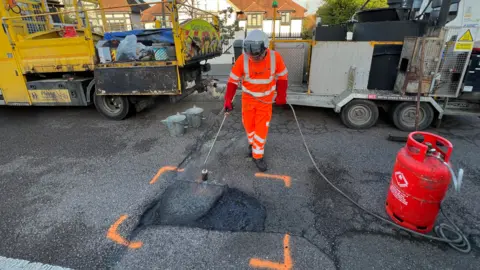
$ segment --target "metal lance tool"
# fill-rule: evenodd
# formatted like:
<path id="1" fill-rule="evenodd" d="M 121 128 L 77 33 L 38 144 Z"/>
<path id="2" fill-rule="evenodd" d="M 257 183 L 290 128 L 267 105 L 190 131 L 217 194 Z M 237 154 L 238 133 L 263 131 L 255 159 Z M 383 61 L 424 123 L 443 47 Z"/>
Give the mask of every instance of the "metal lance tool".
<path id="1" fill-rule="evenodd" d="M 217 132 L 212 145 L 210 148 L 203 165 L 202 174 L 202 179 L 203 181 L 207 181 L 208 179 L 208 175 L 207 162 L 210 155 L 212 151 L 216 141 L 222 128 L 227 117 L 229 113 L 225 111 L 223 119 L 219 128 Z"/>

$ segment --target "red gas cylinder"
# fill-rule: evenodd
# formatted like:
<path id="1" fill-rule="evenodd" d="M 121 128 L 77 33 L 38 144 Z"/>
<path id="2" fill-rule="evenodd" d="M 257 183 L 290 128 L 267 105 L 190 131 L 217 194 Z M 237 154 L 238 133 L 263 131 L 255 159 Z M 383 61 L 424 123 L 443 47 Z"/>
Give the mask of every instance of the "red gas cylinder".
<path id="1" fill-rule="evenodd" d="M 409 229 L 424 233 L 431 231 L 433 227 L 438 213 L 440 209 L 440 205 L 447 192 L 452 176 L 455 177 L 451 168 L 449 161 L 453 148 L 452 144 L 447 140 L 437 135 L 425 132 L 413 132 L 409 134 L 406 145 L 398 152 L 392 175 L 391 182 L 388 193 L 386 203 L 386 211 L 393 221 L 398 224 Z"/>

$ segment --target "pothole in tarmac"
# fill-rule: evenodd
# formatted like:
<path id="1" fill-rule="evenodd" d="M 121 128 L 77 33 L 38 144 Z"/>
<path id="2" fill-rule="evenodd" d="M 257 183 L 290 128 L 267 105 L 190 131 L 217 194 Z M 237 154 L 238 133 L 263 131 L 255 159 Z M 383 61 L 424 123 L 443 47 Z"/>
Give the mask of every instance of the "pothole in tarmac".
<path id="1" fill-rule="evenodd" d="M 265 207 L 255 198 L 239 190 L 223 186 L 205 183 L 200 183 L 181 181 L 176 181 L 167 188 L 161 195 L 143 214 L 140 221 L 140 226 L 150 226 L 157 225 L 194 227 L 211 230 L 228 231 L 239 232 L 237 231 L 259 232 L 263 231 L 266 215 Z"/>

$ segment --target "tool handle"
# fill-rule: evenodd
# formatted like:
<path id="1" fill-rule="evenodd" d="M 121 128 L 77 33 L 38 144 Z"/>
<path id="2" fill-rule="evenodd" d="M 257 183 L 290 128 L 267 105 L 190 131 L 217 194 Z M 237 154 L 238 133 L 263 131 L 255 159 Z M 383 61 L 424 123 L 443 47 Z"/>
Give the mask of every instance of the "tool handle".
<path id="1" fill-rule="evenodd" d="M 206 157 L 203 166 L 204 164 L 204 171 L 208 173 L 208 170 L 206 169 L 206 165 L 209 157 L 212 151 L 216 141 L 218 137 L 220 132 L 221 132 L 222 128 L 227 117 L 230 113 L 225 111 L 225 108 L 223 108 L 221 112 L 222 113 L 224 113 L 224 116 L 220 126 L 215 137 L 211 147 L 210 148 L 208 153 Z M 232 99 L 232 104 L 235 99 L 235 95 Z"/>
<path id="2" fill-rule="evenodd" d="M 223 119 L 219 128 L 212 144 L 204 162 L 204 167 L 206 167 L 206 164 L 210 155 L 212 151 L 216 141 L 223 126 L 226 119 L 229 114 L 227 113 L 225 113 Z"/>

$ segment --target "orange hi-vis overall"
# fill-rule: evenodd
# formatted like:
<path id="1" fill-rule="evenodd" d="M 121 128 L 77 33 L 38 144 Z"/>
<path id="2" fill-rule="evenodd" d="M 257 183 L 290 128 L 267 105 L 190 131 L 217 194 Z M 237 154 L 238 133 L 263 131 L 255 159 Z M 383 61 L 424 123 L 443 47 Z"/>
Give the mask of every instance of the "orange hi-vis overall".
<path id="1" fill-rule="evenodd" d="M 242 121 L 247 134 L 249 143 L 252 147 L 253 158 L 258 159 L 263 158 L 265 145 L 269 126 L 272 115 L 272 105 L 276 90 L 276 80 L 287 80 L 288 71 L 280 54 L 272 50 L 268 50 L 266 57 L 261 61 L 257 62 L 250 60 L 244 53 L 238 58 L 231 71 L 229 81 L 231 83 L 238 84 L 242 79 Z"/>

